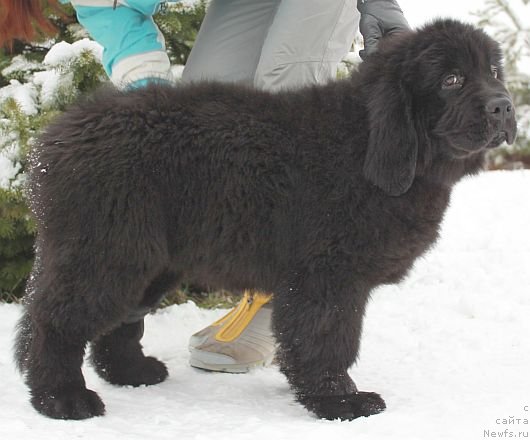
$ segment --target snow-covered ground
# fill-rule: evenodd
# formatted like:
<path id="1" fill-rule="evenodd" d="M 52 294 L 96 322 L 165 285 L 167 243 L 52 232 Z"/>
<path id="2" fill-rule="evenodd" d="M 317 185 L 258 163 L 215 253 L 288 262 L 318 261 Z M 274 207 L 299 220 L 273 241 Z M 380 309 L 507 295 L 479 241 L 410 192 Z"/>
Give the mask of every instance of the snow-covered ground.
<path id="1" fill-rule="evenodd" d="M 198 440 L 289 439 L 451 440 L 497 438 L 507 430 L 509 438 L 530 438 L 530 398 L 530 171 L 489 172 L 462 182 L 457 186 L 443 225 L 442 238 L 434 249 L 418 262 L 409 277 L 399 285 L 381 288 L 375 292 L 368 311 L 359 363 L 350 370 L 360 389 L 381 392 L 389 408 L 382 414 L 349 422 L 319 421 L 293 400 L 286 381 L 276 367 L 261 368 L 245 375 L 209 373 L 188 367 L 187 341 L 190 335 L 225 312 L 202 310 L 191 303 L 164 309 L 146 319 L 145 351 L 167 362 L 171 377 L 165 382 L 154 387 L 124 388 L 112 386 L 99 379 L 88 365 L 84 369 L 89 387 L 97 391 L 106 403 L 107 416 L 84 421 L 55 421 L 37 414 L 29 404 L 27 390 L 15 370 L 11 355 L 13 327 L 20 313 L 20 306 L 0 304 L 0 440 L 52 439 L 57 440 L 88 439 L 106 440 L 125 439 L 194 439 Z"/>

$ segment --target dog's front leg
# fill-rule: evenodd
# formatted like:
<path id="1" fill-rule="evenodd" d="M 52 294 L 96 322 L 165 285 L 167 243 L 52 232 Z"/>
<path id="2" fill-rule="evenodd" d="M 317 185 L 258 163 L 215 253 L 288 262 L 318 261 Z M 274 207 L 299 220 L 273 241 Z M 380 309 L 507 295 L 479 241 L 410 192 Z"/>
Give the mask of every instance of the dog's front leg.
<path id="1" fill-rule="evenodd" d="M 377 393 L 359 392 L 347 371 L 356 359 L 362 327 L 362 322 L 367 296 L 350 291 L 343 291 L 338 286 L 309 291 L 310 287 L 319 286 L 324 278 L 320 275 L 313 275 L 305 278 L 299 287 L 292 287 L 275 296 L 273 322 L 275 332 L 279 345 L 277 356 L 282 371 L 287 377 L 299 401 L 308 409 L 321 418 L 349 420 L 378 413 L 385 409 L 385 403 Z"/>

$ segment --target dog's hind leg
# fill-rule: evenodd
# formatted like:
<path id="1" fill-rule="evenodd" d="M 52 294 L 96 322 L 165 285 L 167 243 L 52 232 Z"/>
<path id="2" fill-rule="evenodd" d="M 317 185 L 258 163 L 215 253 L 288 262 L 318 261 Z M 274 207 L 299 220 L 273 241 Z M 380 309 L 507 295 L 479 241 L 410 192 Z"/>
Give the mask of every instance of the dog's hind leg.
<path id="1" fill-rule="evenodd" d="M 91 346 L 91 360 L 99 376 L 111 383 L 117 385 L 130 385 L 134 386 L 158 384 L 167 378 L 168 372 L 164 363 L 152 357 L 146 357 L 143 353 L 140 341 L 143 335 L 144 327 L 144 322 L 143 318 L 134 322 L 124 323 L 107 334 L 100 337 Z"/>
<path id="2" fill-rule="evenodd" d="M 362 416 L 367 416 L 381 412 L 386 406 L 379 394 L 359 392 L 347 371 L 355 360 L 358 352 L 366 295 L 359 295 L 335 285 L 322 288 L 321 284 L 325 283 L 326 276 L 312 274 L 300 277 L 304 279 L 299 286 L 291 286 L 287 292 L 282 292 L 274 297 L 273 327 L 279 346 L 276 357 L 279 362 L 281 371 L 286 375 L 299 401 L 308 409 L 321 418 L 349 420 Z"/>
<path id="3" fill-rule="evenodd" d="M 144 315 L 154 308 L 170 290 L 176 286 L 179 277 L 169 272 L 164 272 L 156 278 L 147 289 L 140 305 L 130 313 L 126 320 L 118 327 L 94 341 L 91 347 L 91 360 L 100 377 L 113 384 L 120 385 L 130 385 L 135 386 L 156 384 L 165 380 L 168 375 L 167 367 L 158 360 L 152 357 L 146 357 L 143 353 L 140 341 L 143 335 L 144 327 Z"/>
<path id="4" fill-rule="evenodd" d="M 52 418 L 69 419 L 82 419 L 104 414 L 104 406 L 97 394 L 86 388 L 81 368 L 87 342 L 95 339 L 125 320 L 132 309 L 141 304 L 141 296 L 135 292 L 145 286 L 146 273 L 137 265 L 127 267 L 115 260 L 110 260 L 118 266 L 104 270 L 92 270 L 83 258 L 94 259 L 94 253 L 69 252 L 62 258 L 46 258 L 47 266 L 41 269 L 35 268 L 25 314 L 18 327 L 16 356 L 18 365 L 25 374 L 25 378 L 31 393 L 31 402 L 38 411 Z M 139 323 L 121 332 L 137 335 L 141 328 Z M 106 267 L 98 262 L 93 267 Z M 158 371 L 166 368 L 157 365 Z"/>
<path id="5" fill-rule="evenodd" d="M 81 369 L 87 337 L 87 328 L 81 324 L 79 329 L 72 325 L 62 313 L 69 313 L 69 308 L 59 305 L 54 313 L 45 308 L 36 308 L 34 299 L 26 308 L 26 312 L 18 324 L 18 331 L 16 343 L 16 360 L 19 368 L 25 375 L 26 382 L 30 389 L 32 405 L 41 413 L 53 418 L 68 419 L 83 419 L 104 414 L 104 405 L 96 393 L 86 388 Z"/>

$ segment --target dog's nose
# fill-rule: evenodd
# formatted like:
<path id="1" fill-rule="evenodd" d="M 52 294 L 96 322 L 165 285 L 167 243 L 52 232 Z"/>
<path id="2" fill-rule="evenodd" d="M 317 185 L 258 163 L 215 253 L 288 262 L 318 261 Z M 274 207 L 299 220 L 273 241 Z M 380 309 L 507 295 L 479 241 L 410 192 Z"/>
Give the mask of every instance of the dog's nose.
<path id="1" fill-rule="evenodd" d="M 515 119 L 515 110 L 511 99 L 506 96 L 497 96 L 490 99 L 486 106 L 486 111 L 492 116 L 493 120 L 497 121 L 499 124 L 497 128 L 499 132 L 504 133 L 507 143 L 512 144 L 515 140 L 517 129 Z"/>
<path id="2" fill-rule="evenodd" d="M 514 111 L 512 101 L 507 97 L 502 96 L 493 98 L 486 104 L 486 110 L 493 115 L 493 117 L 503 123 L 509 118 L 512 117 Z"/>

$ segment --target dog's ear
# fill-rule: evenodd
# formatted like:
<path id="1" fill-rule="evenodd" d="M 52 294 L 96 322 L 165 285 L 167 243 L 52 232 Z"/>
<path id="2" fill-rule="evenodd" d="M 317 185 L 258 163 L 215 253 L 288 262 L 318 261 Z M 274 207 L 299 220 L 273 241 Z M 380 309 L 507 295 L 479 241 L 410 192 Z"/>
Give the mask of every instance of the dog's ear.
<path id="1" fill-rule="evenodd" d="M 380 79 L 366 86 L 369 130 L 369 138 L 367 151 L 364 163 L 363 172 L 366 178 L 391 196 L 398 196 L 406 192 L 411 186 L 415 176 L 416 165 L 418 150 L 418 141 L 411 112 L 411 104 L 409 96 L 403 85 L 390 81 L 383 75 L 377 75 Z"/>

